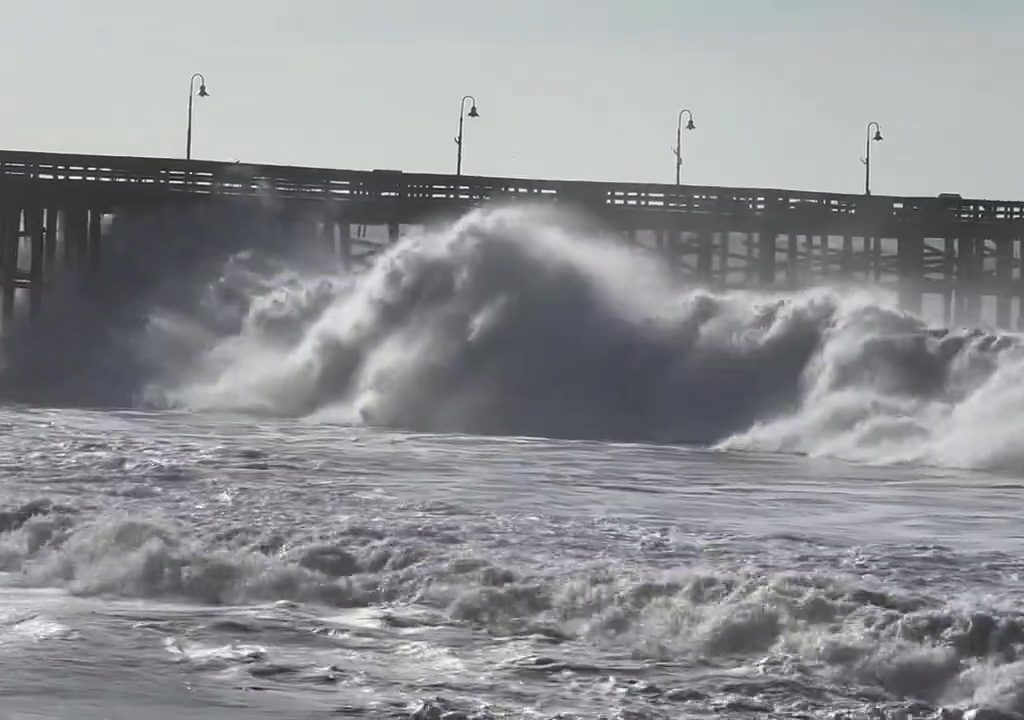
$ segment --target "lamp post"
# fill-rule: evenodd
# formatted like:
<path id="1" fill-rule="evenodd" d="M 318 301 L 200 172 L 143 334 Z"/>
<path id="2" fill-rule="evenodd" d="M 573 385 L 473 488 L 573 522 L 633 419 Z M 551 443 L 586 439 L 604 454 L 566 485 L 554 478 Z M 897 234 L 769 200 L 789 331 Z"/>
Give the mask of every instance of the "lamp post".
<path id="1" fill-rule="evenodd" d="M 681 135 L 683 127 L 682 123 L 683 115 L 688 115 L 688 122 L 685 129 L 693 131 L 695 128 L 692 111 L 685 109 L 680 111 L 678 116 L 676 145 L 673 151 L 676 159 L 675 185 L 679 185 L 681 180 L 681 168 L 682 164 L 681 145 Z"/>
<path id="2" fill-rule="evenodd" d="M 865 194 L 870 196 L 870 165 L 871 143 L 874 141 L 882 141 L 883 139 L 878 122 L 871 121 L 867 126 L 866 133 L 866 151 L 865 156 L 862 161 L 865 166 Z M 871 132 L 873 126 L 875 130 L 874 136 Z"/>
<path id="3" fill-rule="evenodd" d="M 186 159 L 191 160 L 192 129 L 193 109 L 193 101 L 196 94 L 200 97 L 208 97 L 209 95 L 206 89 L 205 78 L 201 73 L 195 73 L 190 80 L 190 84 L 188 108 L 188 118 L 186 148 Z M 197 79 L 201 82 L 197 94 L 195 88 L 195 82 Z"/>
<path id="4" fill-rule="evenodd" d="M 465 95 L 460 104 L 459 128 L 458 135 L 455 139 L 457 147 L 457 166 L 456 175 L 461 177 L 461 169 L 463 140 L 464 120 L 467 114 L 465 108 L 465 104 L 467 100 L 471 100 L 471 106 L 468 113 L 468 117 L 475 118 L 479 117 L 476 101 L 472 95 Z"/>

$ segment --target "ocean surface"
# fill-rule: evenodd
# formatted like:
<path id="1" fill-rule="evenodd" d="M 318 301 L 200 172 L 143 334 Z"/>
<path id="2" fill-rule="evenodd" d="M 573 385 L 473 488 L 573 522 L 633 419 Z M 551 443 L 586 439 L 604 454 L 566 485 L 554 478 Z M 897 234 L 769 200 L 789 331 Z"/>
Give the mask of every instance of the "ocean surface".
<path id="1" fill-rule="evenodd" d="M 480 210 L 431 233 L 411 234 L 354 277 L 316 253 L 275 254 L 243 232 L 213 253 L 192 225 L 169 232 L 164 221 L 116 229 L 106 270 L 124 279 L 105 294 L 55 296 L 31 332 L 7 334 L 0 391 L 0 718 L 478 718 L 1013 718 L 1024 712 L 1024 521 L 1024 355 L 1013 332 L 935 327 L 867 290 L 824 288 L 771 296 L 687 288 L 648 253 L 594 236 L 566 217 L 530 208 Z M 163 249 L 137 250 L 138 236 L 163 232 Z M 152 253 L 192 259 L 170 274 Z"/>

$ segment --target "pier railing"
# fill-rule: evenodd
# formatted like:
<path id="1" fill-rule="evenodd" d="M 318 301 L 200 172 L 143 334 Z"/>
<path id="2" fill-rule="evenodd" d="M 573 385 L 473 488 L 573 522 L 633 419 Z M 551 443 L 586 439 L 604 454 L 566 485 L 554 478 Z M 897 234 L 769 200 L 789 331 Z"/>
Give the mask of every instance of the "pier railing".
<path id="1" fill-rule="evenodd" d="M 904 306 L 917 312 L 925 294 L 940 296 L 948 317 L 971 322 L 980 316 L 981 297 L 995 297 L 997 325 L 1009 328 L 1013 317 L 1024 328 L 1024 201 L 975 200 L 953 195 L 930 197 L 873 196 L 777 189 L 461 176 L 381 170 L 349 170 L 172 159 L 0 151 L 0 319 L 12 317 L 16 291 L 27 290 L 31 312 L 38 311 L 46 282 L 70 270 L 99 278 L 108 228 L 154 209 L 185 204 L 257 203 L 269 211 L 268 222 L 285 222 L 292 229 L 281 238 L 304 236 L 333 251 L 351 268 L 402 235 L 402 225 L 429 224 L 489 201 L 542 201 L 580 208 L 631 243 L 661 255 L 673 269 L 693 281 L 720 287 L 792 288 L 822 282 L 859 282 L 896 286 Z M 372 243 L 365 230 L 375 226 Z"/>
<path id="2" fill-rule="evenodd" d="M 842 216 L 869 216 L 878 220 L 910 220 L 921 217 L 949 222 L 996 223 L 1024 221 L 1024 201 L 967 200 L 956 196 L 922 197 L 872 196 L 773 189 L 506 178 L 413 173 L 385 170 L 366 171 L 155 158 L 0 151 L 0 189 L 50 186 L 50 191 L 71 192 L 88 189 L 89 194 L 127 203 L 169 196 L 257 197 L 270 196 L 284 200 L 314 202 L 331 201 L 339 203 L 377 201 L 414 204 L 419 209 L 469 206 L 487 201 L 538 200 L 575 203 L 606 212 L 653 213 L 670 216 L 769 217 L 783 222 L 788 218 Z"/>

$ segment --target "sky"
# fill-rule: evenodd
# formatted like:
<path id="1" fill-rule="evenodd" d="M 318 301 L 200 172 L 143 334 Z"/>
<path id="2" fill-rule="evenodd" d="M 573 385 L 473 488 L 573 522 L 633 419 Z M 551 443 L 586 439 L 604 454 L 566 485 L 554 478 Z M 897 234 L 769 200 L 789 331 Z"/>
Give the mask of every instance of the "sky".
<path id="1" fill-rule="evenodd" d="M 673 182 L 677 113 L 692 109 L 697 129 L 684 135 L 683 181 L 689 184 L 785 188 L 855 193 L 863 191 L 865 130 L 869 121 L 879 121 L 885 140 L 872 146 L 872 190 L 877 194 L 926 196 L 944 192 L 1007 200 L 1024 198 L 1024 2 L 1017 0 L 387 0 L 12 0 L 4 4 L 0 65 L 0 149 L 175 157 L 184 155 L 189 77 L 197 70 L 205 75 L 211 97 L 196 101 L 193 156 L 200 159 L 417 172 L 454 172 L 460 99 L 467 93 L 478 98 L 480 118 L 466 120 L 463 170 L 466 174 L 612 181 Z"/>

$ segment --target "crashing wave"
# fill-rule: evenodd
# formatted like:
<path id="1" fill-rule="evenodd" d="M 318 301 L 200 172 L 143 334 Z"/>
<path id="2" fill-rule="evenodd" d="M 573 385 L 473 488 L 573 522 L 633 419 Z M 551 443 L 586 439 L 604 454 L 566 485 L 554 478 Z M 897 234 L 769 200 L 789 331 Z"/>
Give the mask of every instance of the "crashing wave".
<path id="1" fill-rule="evenodd" d="M 409 236 L 381 254 L 366 273 L 352 277 L 328 265 L 290 262 L 249 250 L 203 264 L 203 272 L 180 272 L 173 283 L 133 296 L 131 321 L 114 324 L 72 353 L 9 351 L 5 394 L 32 399 L 33 393 L 106 395 L 111 402 L 140 402 L 199 410 L 242 411 L 441 432 L 695 443 L 726 448 L 825 454 L 872 462 L 923 462 L 1024 471 L 1015 418 L 1024 410 L 1024 364 L 1017 335 L 937 330 L 874 293 L 818 289 L 786 294 L 719 292 L 685 286 L 651 253 L 588 232 L 552 208 L 517 207 L 475 210 L 444 229 Z M 41 357 L 49 364 L 65 359 L 60 371 L 43 376 Z"/>

